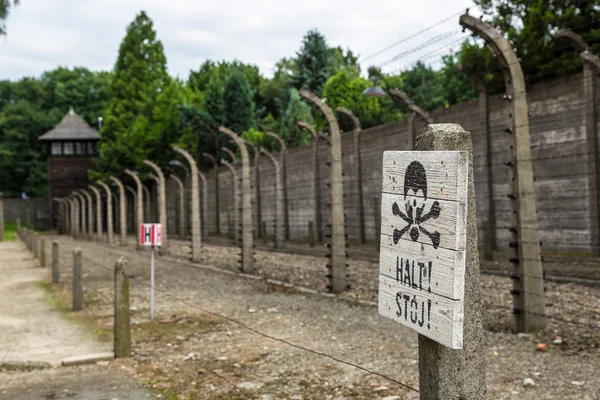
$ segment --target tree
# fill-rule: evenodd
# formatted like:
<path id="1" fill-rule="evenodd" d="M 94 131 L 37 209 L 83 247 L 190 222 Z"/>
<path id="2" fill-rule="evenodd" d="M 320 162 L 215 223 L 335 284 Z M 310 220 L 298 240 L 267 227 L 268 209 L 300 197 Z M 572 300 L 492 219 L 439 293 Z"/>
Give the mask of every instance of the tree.
<path id="1" fill-rule="evenodd" d="M 402 73 L 402 79 L 403 81 L 402 88 L 413 102 L 417 104 L 426 110 L 431 111 L 443 107 L 447 104 L 443 90 L 440 73 L 434 70 L 430 67 L 419 61 L 411 70 Z"/>
<path id="2" fill-rule="evenodd" d="M 168 88 L 171 80 L 167 72 L 167 66 L 162 44 L 158 39 L 151 20 L 143 10 L 129 26 L 125 37 L 120 45 L 119 54 L 114 70 L 114 74 L 109 87 L 110 100 L 104 114 L 104 123 L 100 145 L 101 156 L 98 160 L 97 167 L 101 173 L 119 172 L 126 168 L 134 168 L 155 149 L 159 141 L 156 131 L 148 132 L 153 122 L 153 112 L 159 94 Z"/>
<path id="3" fill-rule="evenodd" d="M 383 120 L 383 114 L 379 99 L 366 97 L 361 93 L 372 84 L 367 80 L 358 76 L 351 78 L 346 69 L 340 69 L 337 73 L 328 79 L 323 91 L 323 96 L 331 108 L 344 107 L 353 112 L 356 117 L 360 119 L 363 129 L 381 124 Z M 346 117 L 339 120 L 345 132 L 353 127 Z"/>
<path id="4" fill-rule="evenodd" d="M 331 48 L 330 47 L 332 64 L 332 69 L 335 73 L 342 69 L 346 70 L 346 71 L 351 78 L 354 78 L 360 76 L 361 69 L 358 60 L 358 55 L 354 55 L 354 53 L 348 48 L 345 53 L 342 48 L 338 46 L 339 47 Z"/>
<path id="5" fill-rule="evenodd" d="M 299 90 L 306 89 L 312 91 L 320 97 L 326 81 L 333 72 L 332 57 L 332 52 L 328 46 L 324 36 L 315 30 L 310 30 L 304 38 L 301 49 L 297 54 L 297 59 L 296 63 L 297 73 L 290 77 L 291 86 Z"/>
<path id="6" fill-rule="evenodd" d="M 596 54 L 600 51 L 600 6 L 597 0 L 585 1 L 559 0 L 555 1 L 539 0 L 475 0 L 476 4 L 483 10 L 484 14 L 492 18 L 491 23 L 499 28 L 512 43 L 517 56 L 521 59 L 521 63 L 525 76 L 529 83 L 575 72 L 580 69 L 579 54 L 570 43 L 558 40 L 553 36 L 557 28 L 568 28 L 581 35 L 589 43 Z"/>
<path id="7" fill-rule="evenodd" d="M 19 4 L 19 0 L 12 0 L 12 4 L 10 0 L 0 0 L 0 36 L 5 35 L 6 33 L 6 27 L 3 21 L 8 17 L 11 7 L 15 6 Z"/>
<path id="8" fill-rule="evenodd" d="M 297 124 L 300 121 L 304 121 L 311 124 L 313 120 L 310 107 L 306 103 L 302 101 L 297 90 L 295 89 L 290 89 L 289 101 L 286 110 L 285 114 L 281 122 L 280 136 L 286 143 L 287 147 L 295 147 L 309 142 L 312 138 L 310 134 L 305 130 L 298 127 Z"/>
<path id="9" fill-rule="evenodd" d="M 239 70 L 234 70 L 225 82 L 225 86 L 223 92 L 223 125 L 227 127 L 240 135 L 247 130 L 255 127 L 255 106 L 252 91 L 243 73 Z"/>

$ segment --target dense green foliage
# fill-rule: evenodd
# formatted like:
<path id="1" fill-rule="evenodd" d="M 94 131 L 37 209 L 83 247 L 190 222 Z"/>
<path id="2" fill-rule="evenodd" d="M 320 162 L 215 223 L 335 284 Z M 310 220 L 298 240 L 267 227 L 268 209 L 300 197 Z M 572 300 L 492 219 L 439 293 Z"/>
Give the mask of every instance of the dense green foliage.
<path id="1" fill-rule="evenodd" d="M 328 131 L 323 116 L 299 97 L 298 89 L 309 89 L 324 98 L 330 108 L 345 107 L 355 114 L 366 128 L 402 119 L 407 110 L 405 105 L 395 103 L 390 97 L 366 98 L 361 93 L 373 83 L 365 78 L 377 78 L 381 87 L 402 89 L 416 103 L 429 111 L 477 98 L 479 92 L 472 78 L 483 79 L 490 93 L 502 92 L 504 83 L 497 57 L 478 39 L 468 39 L 457 52 L 443 55 L 441 67 L 419 62 L 397 74 L 385 75 L 376 69 L 370 69 L 368 74 L 362 73 L 358 55 L 347 49 L 329 46 L 325 37 L 315 29 L 310 31 L 299 41 L 297 54 L 279 60 L 274 66 L 271 77 L 262 76 L 257 66 L 239 61 L 207 60 L 190 72 L 187 81 L 172 79 L 167 73 L 167 60 L 150 18 L 142 11 L 128 27 L 112 72 L 91 72 L 84 68 L 59 68 L 45 73 L 39 78 L 25 78 L 14 82 L 0 80 L 0 189 L 11 195 L 29 194 L 41 195 L 46 192 L 46 149 L 36 138 L 54 127 L 71 107 L 90 124 L 95 126 L 100 115 L 104 118 L 99 160 L 92 178 L 104 178 L 111 173 L 120 173 L 125 167 L 141 169 L 145 157 L 165 166 L 175 156 L 169 146 L 176 143 L 192 152 L 202 169 L 211 166 L 202 155 L 203 151 L 221 158 L 221 146 L 234 147 L 218 129 L 223 124 L 255 145 L 277 150 L 279 145 L 265 134 L 271 131 L 281 136 L 290 148 L 308 143 L 311 139 L 308 133 L 298 128 L 297 122 L 301 120 L 311 123 L 322 133 Z M 594 52 L 600 53 L 600 1 L 475 0 L 492 24 L 497 25 L 513 43 L 529 83 L 579 71 L 581 67 L 578 53 L 569 42 L 555 38 L 557 28 L 569 28 L 583 36 L 591 45 Z M 3 23 L 16 0 L 0 0 L 0 35 L 5 33 Z M 351 129 L 350 123 L 343 116 L 340 121 L 343 130 Z"/>
<path id="2" fill-rule="evenodd" d="M 8 196 L 19 196 L 24 192 L 35 197 L 47 193 L 47 153 L 45 145 L 38 141 L 38 137 L 50 130 L 59 123 L 71 107 L 88 123 L 95 126 L 108 99 L 108 85 L 110 74 L 106 72 L 95 73 L 83 68 L 69 69 L 60 67 L 54 70 L 44 73 L 40 79 L 24 78 L 16 82 L 0 81 L 0 174 L 1 190 Z"/>

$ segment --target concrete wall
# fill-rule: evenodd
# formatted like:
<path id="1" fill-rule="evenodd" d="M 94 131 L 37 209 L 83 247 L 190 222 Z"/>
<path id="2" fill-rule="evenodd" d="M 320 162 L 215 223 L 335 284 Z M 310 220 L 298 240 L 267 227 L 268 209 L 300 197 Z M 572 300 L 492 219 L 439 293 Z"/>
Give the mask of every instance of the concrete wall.
<path id="1" fill-rule="evenodd" d="M 28 225 L 33 228 L 39 230 L 46 230 L 51 229 L 52 225 L 49 198 L 45 197 L 41 198 L 32 198 L 25 200 L 18 198 L 4 198 L 4 216 L 7 221 L 15 222 L 18 217 L 24 226 Z"/>
<path id="2" fill-rule="evenodd" d="M 587 172 L 588 143 L 586 144 L 582 76 L 579 74 L 530 87 L 528 93 L 531 139 L 541 241 L 545 248 L 570 249 L 586 251 L 590 249 Z M 361 151 L 367 240 L 375 240 L 374 202 L 380 198 L 382 155 L 385 150 L 408 150 L 408 125 L 403 121 L 364 130 L 361 134 Z M 508 108 L 501 95 L 490 97 L 490 121 L 493 140 L 492 158 L 497 227 L 497 246 L 506 247 L 509 239 L 508 224 L 510 214 L 508 194 L 509 190 L 507 168 L 503 163 L 507 161 L 513 137 L 504 131 L 508 123 Z M 487 215 L 490 198 L 487 192 L 486 141 L 477 99 L 433 112 L 435 122 L 458 123 L 472 133 L 474 149 L 474 167 L 480 241 L 483 240 L 483 223 Z M 313 219 L 314 194 L 312 187 L 311 145 L 291 149 L 288 153 L 287 174 L 291 238 L 306 239 L 308 221 Z M 346 221 L 349 238 L 357 240 L 359 232 L 356 211 L 358 196 L 353 165 L 355 158 L 351 134 L 343 134 L 342 138 Z M 262 213 L 262 219 L 267 222 L 268 233 L 272 235 L 274 216 L 274 174 L 267 159 L 260 161 Z M 228 211 L 231 206 L 231 173 L 220 167 L 220 223 L 222 232 L 227 232 Z M 328 146 L 322 141 L 320 146 L 322 202 L 323 222 L 325 233 L 329 216 L 327 183 L 329 170 L 325 163 L 328 159 Z M 215 211 L 214 184 L 211 173 L 206 173 L 209 179 L 208 226 L 210 232 L 216 231 L 213 215 Z M 422 132 L 424 124 L 418 121 L 417 132 Z"/>

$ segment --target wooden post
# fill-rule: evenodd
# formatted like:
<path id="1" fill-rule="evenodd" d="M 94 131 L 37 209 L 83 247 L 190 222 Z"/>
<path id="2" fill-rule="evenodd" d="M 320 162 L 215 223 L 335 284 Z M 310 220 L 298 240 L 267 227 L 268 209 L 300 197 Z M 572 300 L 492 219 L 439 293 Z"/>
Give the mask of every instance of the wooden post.
<path id="1" fill-rule="evenodd" d="M 320 99 L 312 93 L 305 90 L 300 90 L 299 95 L 316 105 L 323 113 L 328 121 L 331 141 L 330 195 L 331 219 L 330 223 L 331 227 L 331 268 L 329 277 L 330 281 L 330 290 L 334 293 L 341 293 L 347 289 L 346 259 L 346 245 L 344 215 L 344 200 L 342 176 L 341 138 L 339 126 L 335 118 L 331 109 Z"/>
<path id="2" fill-rule="evenodd" d="M 159 249 L 159 255 L 166 255 L 168 252 L 167 229 L 166 204 L 166 187 L 164 175 L 160 168 L 154 163 L 148 160 L 144 160 L 143 163 L 151 167 L 155 172 L 159 180 L 158 191 L 159 207 L 159 222 L 162 226 L 162 245 Z"/>
<path id="3" fill-rule="evenodd" d="M 39 250 L 40 260 L 40 266 L 42 267 L 46 267 L 46 241 L 44 237 L 40 238 L 39 246 L 40 246 Z"/>
<path id="4" fill-rule="evenodd" d="M 480 290 L 480 280 L 474 183 L 472 163 L 472 145 L 470 133 L 463 130 L 461 126 L 456 124 L 435 124 L 427 126 L 424 135 L 417 137 L 416 150 L 439 151 L 458 151 L 469 152 L 467 203 L 464 290 L 464 309 L 462 350 L 456 350 L 446 347 L 422 335 L 419 335 L 419 367 L 420 399 L 425 400 L 485 399 L 487 391 L 486 378 L 485 347 L 482 322 L 482 306 Z"/>
<path id="5" fill-rule="evenodd" d="M 241 192 L 242 196 L 242 214 L 241 218 L 242 226 L 242 272 L 249 274 L 254 273 L 254 239 L 252 209 L 252 202 L 251 198 L 252 194 L 251 181 L 251 177 L 249 161 L 249 155 L 245 144 L 238 134 L 224 127 L 220 127 L 219 130 L 230 138 L 234 140 L 240 152 L 241 158 L 242 175 L 241 184 L 242 188 Z"/>
<path id="6" fill-rule="evenodd" d="M 3 194 L 4 193 L 0 192 L 0 242 L 3 242 L 4 240 L 5 225 L 4 218 L 4 211 L 3 198 Z"/>
<path id="7" fill-rule="evenodd" d="M 509 177 L 513 192 L 511 196 L 513 207 L 511 232 L 512 238 L 508 245 L 513 249 L 514 255 L 511 259 L 515 266 L 513 297 L 515 321 L 515 329 L 519 332 L 536 332 L 548 325 L 545 310 L 545 299 L 543 270 L 542 266 L 532 161 L 527 98 L 524 76 L 520 63 L 510 44 L 498 30 L 477 18 L 465 14 L 460 17 L 460 24 L 469 29 L 486 41 L 497 55 L 503 65 L 506 93 L 504 97 L 509 108 L 510 121 L 506 131 L 512 135 L 514 143 L 510 160 L 506 163 L 509 167 Z"/>
<path id="8" fill-rule="evenodd" d="M 319 243 L 323 243 L 323 235 L 321 211 L 321 191 L 319 165 L 319 155 L 318 146 L 320 137 L 314 128 L 306 122 L 300 121 L 297 125 L 309 131 L 313 138 L 313 188 L 314 202 L 313 206 L 314 218 L 314 223 L 316 226 L 316 238 Z"/>
<path id="9" fill-rule="evenodd" d="M 107 206 L 107 219 L 106 217 L 107 223 L 106 229 L 107 233 L 107 241 L 109 245 L 113 243 L 113 233 L 112 199 L 112 195 L 110 187 L 103 182 L 97 181 L 96 183 L 102 187 L 103 187 L 107 194 L 106 200 Z"/>
<path id="10" fill-rule="evenodd" d="M 309 246 L 311 247 L 315 247 L 315 237 L 313 221 L 308 221 L 308 238 Z"/>
<path id="11" fill-rule="evenodd" d="M 220 213 L 219 190 L 219 175 L 218 166 L 219 164 L 215 157 L 207 153 L 202 153 L 204 157 L 210 160 L 213 164 L 213 177 L 215 185 L 215 220 L 216 234 L 220 235 L 221 232 L 220 227 Z"/>
<path id="12" fill-rule="evenodd" d="M 355 168 L 358 201 L 356 213 L 357 213 L 357 219 L 359 226 L 359 237 L 360 243 L 365 244 L 366 242 L 366 233 L 365 222 L 364 207 L 363 192 L 362 171 L 361 154 L 360 137 L 361 127 L 359 119 L 349 110 L 339 106 L 336 111 L 350 119 L 353 125 L 353 138 L 355 158 L 354 162 Z"/>
<path id="13" fill-rule="evenodd" d="M 190 165 L 191 185 L 191 216 L 192 238 L 192 262 L 200 262 L 201 258 L 202 234 L 202 224 L 200 216 L 199 186 L 198 177 L 199 174 L 196 162 L 190 153 L 177 146 L 173 146 L 173 150 L 184 156 Z"/>
<path id="14" fill-rule="evenodd" d="M 114 350 L 115 358 L 119 358 L 130 357 L 131 353 L 131 339 L 130 318 L 129 295 L 129 284 L 126 272 L 126 261 L 122 256 L 115 265 L 114 274 L 114 291 L 115 295 L 114 304 Z"/>
<path id="15" fill-rule="evenodd" d="M 72 311 L 79 311 L 83 309 L 83 293 L 82 270 L 82 250 L 79 248 L 75 248 L 73 251 L 73 267 L 72 271 L 73 275 L 72 286 Z"/>
<path id="16" fill-rule="evenodd" d="M 265 154 L 272 164 L 275 172 L 275 244 L 275 248 L 283 248 L 284 246 L 285 227 L 284 220 L 283 188 L 281 172 L 279 163 L 273 155 L 265 149 L 261 147 L 261 153 Z"/>
<path id="17" fill-rule="evenodd" d="M 52 284 L 56 284 L 60 282 L 60 278 L 59 255 L 59 245 L 58 241 L 54 240 L 52 243 L 52 266 L 51 264 L 52 272 Z"/>

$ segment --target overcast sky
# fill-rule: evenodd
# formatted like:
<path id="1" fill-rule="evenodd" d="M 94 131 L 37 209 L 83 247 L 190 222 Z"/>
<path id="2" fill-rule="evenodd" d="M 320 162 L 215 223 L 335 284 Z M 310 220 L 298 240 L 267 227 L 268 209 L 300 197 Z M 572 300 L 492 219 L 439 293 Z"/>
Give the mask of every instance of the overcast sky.
<path id="1" fill-rule="evenodd" d="M 299 49 L 303 35 L 310 29 L 317 29 L 326 36 L 330 46 L 340 46 L 351 49 L 363 58 L 472 5 L 470 0 L 419 0 L 409 1 L 387 0 L 375 2 L 354 0 L 306 0 L 302 1 L 274 0 L 221 0 L 215 1 L 167 0 L 22 0 L 20 5 L 13 9 L 7 21 L 8 35 L 0 40 L 0 79 L 16 79 L 26 76 L 39 76 L 43 71 L 60 66 L 84 66 L 94 70 L 110 70 L 114 65 L 120 43 L 125 34 L 126 27 L 140 10 L 145 9 L 154 22 L 158 35 L 164 46 L 171 75 L 187 79 L 190 69 L 196 69 L 205 59 L 222 60 L 237 60 L 257 65 L 263 74 L 271 76 L 276 61 L 285 56 L 291 56 Z M 454 43 L 460 38 L 457 16 L 447 22 L 378 56 L 364 62 L 363 68 L 386 61 L 429 40 L 434 43 L 419 52 L 412 53 L 384 66 L 384 71 L 391 71 L 408 64 L 420 57 Z M 437 56 L 427 60 L 435 61 Z"/>

